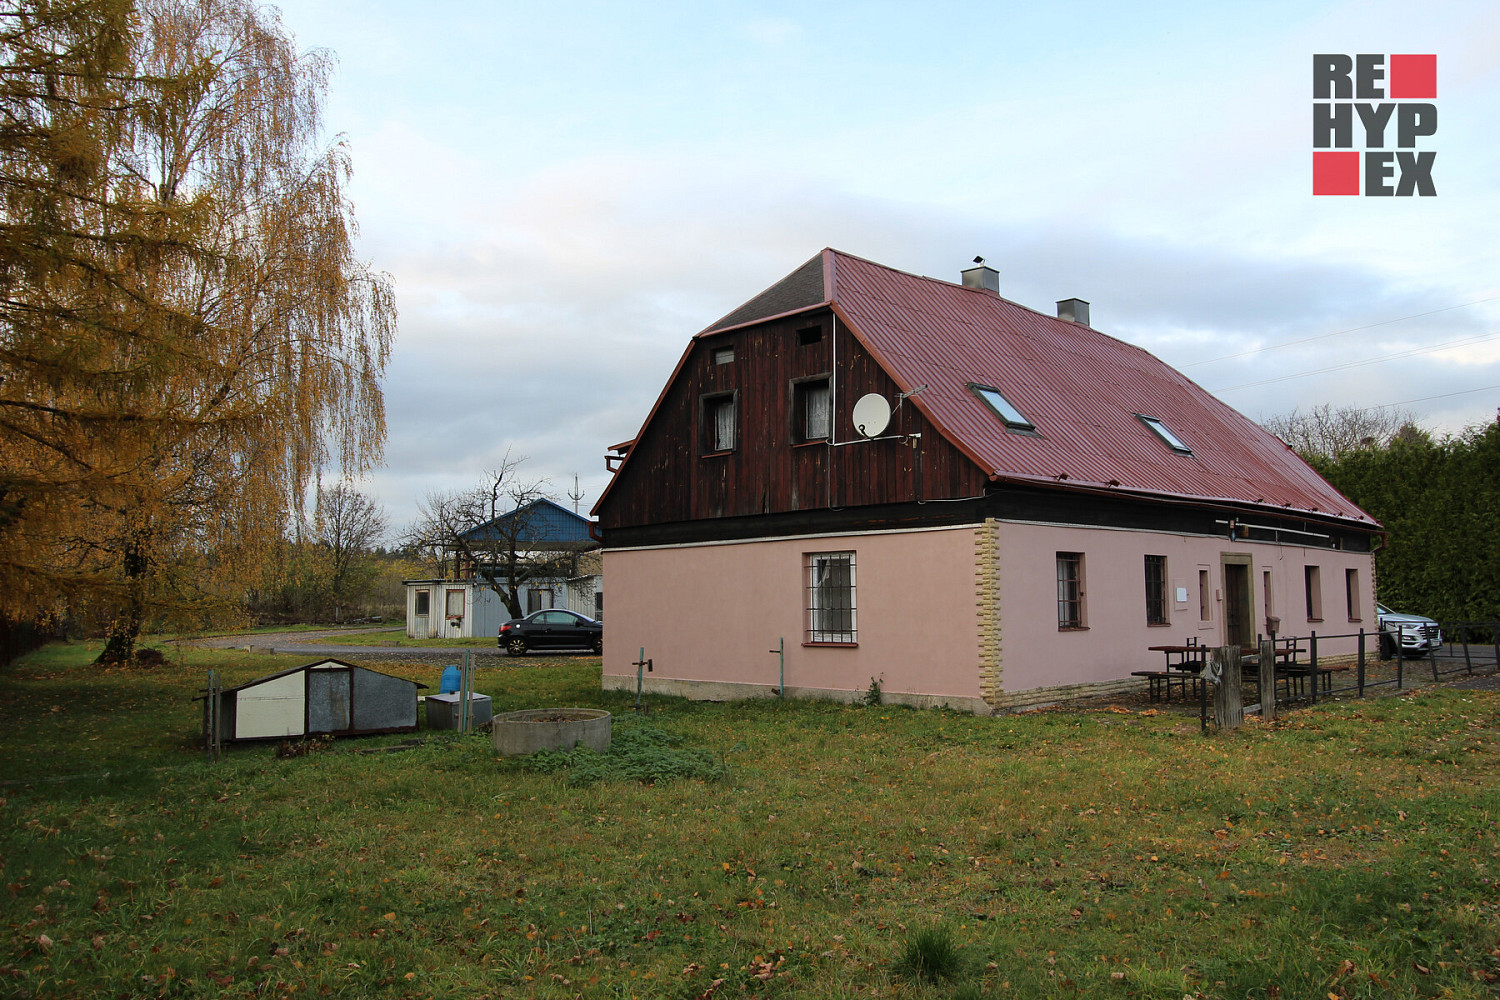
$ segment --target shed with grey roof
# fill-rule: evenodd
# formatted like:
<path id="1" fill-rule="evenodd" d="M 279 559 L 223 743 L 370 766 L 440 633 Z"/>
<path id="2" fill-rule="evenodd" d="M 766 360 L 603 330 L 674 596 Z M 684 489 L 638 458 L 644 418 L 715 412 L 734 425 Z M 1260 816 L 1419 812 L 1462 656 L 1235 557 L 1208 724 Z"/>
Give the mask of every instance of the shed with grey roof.
<path id="1" fill-rule="evenodd" d="M 336 659 L 325 659 L 271 674 L 219 692 L 218 735 L 221 742 L 298 738 L 314 735 L 342 736 L 413 731 L 417 728 L 417 690 L 425 685 Z M 206 699 L 203 728 L 207 736 L 210 715 Z"/>

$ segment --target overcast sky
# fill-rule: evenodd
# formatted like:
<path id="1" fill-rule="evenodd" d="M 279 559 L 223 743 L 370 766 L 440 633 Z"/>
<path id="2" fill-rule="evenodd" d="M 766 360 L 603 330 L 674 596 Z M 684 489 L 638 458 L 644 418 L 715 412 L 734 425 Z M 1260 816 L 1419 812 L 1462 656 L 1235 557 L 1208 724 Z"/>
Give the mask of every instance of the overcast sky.
<path id="1" fill-rule="evenodd" d="M 634 436 L 691 335 L 828 246 L 901 269 L 953 281 L 977 253 L 999 270 L 1002 296 L 1043 311 L 1074 295 L 1092 302 L 1092 326 L 1146 348 L 1255 420 L 1315 405 L 1399 406 L 1440 432 L 1494 419 L 1500 395 L 1500 25 L 1494 3 L 1014 3 L 517 3 L 290 0 L 279 8 L 299 47 L 336 53 L 326 124 L 350 145 L 363 257 L 394 278 L 401 327 L 385 386 L 389 434 L 385 467 L 361 483 L 403 525 L 426 493 L 471 486 L 509 450 L 566 499 L 577 474 L 585 513 L 606 484 L 605 448 Z M 1313 53 L 1436 53 L 1439 130 L 1419 148 L 1435 151 L 1436 198 L 1315 197 L 1311 194 Z"/>

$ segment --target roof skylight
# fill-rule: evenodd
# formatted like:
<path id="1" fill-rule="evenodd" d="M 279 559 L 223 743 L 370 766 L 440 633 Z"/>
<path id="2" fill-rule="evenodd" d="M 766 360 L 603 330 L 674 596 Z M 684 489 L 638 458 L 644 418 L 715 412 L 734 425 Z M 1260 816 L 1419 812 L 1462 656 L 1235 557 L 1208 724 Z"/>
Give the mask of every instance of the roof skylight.
<path id="1" fill-rule="evenodd" d="M 1152 431 L 1175 452 L 1186 455 L 1192 454 L 1191 448 L 1187 445 L 1169 428 L 1158 418 L 1136 413 L 1137 418 Z"/>
<path id="2" fill-rule="evenodd" d="M 971 383 L 967 386 L 974 395 L 989 406 L 1000 418 L 1008 429 L 1022 431 L 1035 431 L 1035 425 L 996 388 L 977 384 Z"/>

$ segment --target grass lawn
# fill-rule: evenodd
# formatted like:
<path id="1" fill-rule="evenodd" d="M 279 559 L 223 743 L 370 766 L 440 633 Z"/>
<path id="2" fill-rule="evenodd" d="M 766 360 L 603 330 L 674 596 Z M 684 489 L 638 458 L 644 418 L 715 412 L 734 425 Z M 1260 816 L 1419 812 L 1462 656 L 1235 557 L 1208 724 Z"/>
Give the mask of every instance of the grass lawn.
<path id="1" fill-rule="evenodd" d="M 480 667 L 478 689 L 493 695 L 495 711 L 578 704 L 617 712 L 617 742 L 639 747 L 667 733 L 711 760 L 729 772 L 719 779 L 579 782 L 582 767 L 543 771 L 494 755 L 487 737 L 432 733 L 420 749 L 364 755 L 352 751 L 408 738 L 371 737 L 285 760 L 264 745 L 237 747 L 212 764 L 196 750 L 196 694 L 210 665 L 235 684 L 299 660 L 191 650 L 172 666 L 142 673 L 92 668 L 93 646 L 51 646 L 0 673 L 0 995 L 20 997 L 852 997 L 1069 997 L 1194 998 L 1495 997 L 1500 966 L 1499 695 L 1454 690 L 1319 706 L 1276 724 L 1202 737 L 1194 717 L 1107 709 L 983 719 L 936 711 L 807 703 L 697 704 L 655 697 L 644 720 L 629 712 L 630 697 L 600 692 L 597 659 L 551 658 Z M 389 662 L 381 668 L 436 686 L 442 666 Z"/>

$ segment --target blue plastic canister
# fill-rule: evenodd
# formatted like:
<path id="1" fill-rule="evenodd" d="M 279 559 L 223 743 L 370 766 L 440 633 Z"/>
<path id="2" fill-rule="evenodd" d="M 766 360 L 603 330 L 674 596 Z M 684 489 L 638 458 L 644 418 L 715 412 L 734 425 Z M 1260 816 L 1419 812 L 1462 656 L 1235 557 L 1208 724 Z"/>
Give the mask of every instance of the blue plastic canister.
<path id="1" fill-rule="evenodd" d="M 440 694 L 457 693 L 459 689 L 461 672 L 457 665 L 448 665 L 443 671 L 440 684 Z"/>

